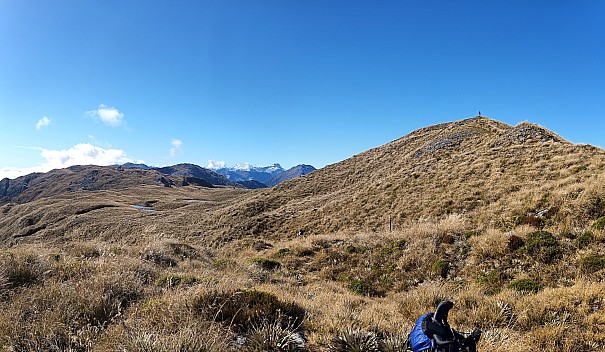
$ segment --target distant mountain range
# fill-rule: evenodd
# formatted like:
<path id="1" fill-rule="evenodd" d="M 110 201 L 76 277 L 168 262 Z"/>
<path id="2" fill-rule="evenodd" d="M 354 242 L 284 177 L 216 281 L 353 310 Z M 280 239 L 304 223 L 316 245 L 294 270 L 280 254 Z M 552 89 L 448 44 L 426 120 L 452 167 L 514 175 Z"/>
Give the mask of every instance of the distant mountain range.
<path id="1" fill-rule="evenodd" d="M 263 167 L 246 164 L 237 165 L 233 167 L 225 167 L 213 169 L 213 171 L 222 175 L 235 182 L 248 181 L 257 181 L 266 185 L 268 185 L 267 183 L 272 177 L 285 171 L 280 164 L 277 163 L 270 166 Z"/>
<path id="2" fill-rule="evenodd" d="M 88 190 L 92 191 L 101 190 L 120 189 L 142 185 L 158 185 L 168 187 L 196 186 L 207 187 L 219 186 L 252 189 L 271 187 L 283 182 L 313 172 L 315 168 L 308 165 L 299 165 L 285 171 L 278 163 L 268 167 L 242 166 L 231 168 L 222 168 L 214 171 L 194 164 L 186 163 L 163 167 L 153 167 L 143 164 L 127 163 L 123 165 L 105 166 L 74 166 L 64 169 L 59 169 L 44 173 L 35 173 L 13 179 L 7 178 L 0 180 L 0 204 L 11 202 L 22 203 L 41 198 L 82 190 Z"/>
<path id="3" fill-rule="evenodd" d="M 266 187 L 272 187 L 282 182 L 308 174 L 316 170 L 313 166 L 301 164 L 286 170 L 279 164 L 277 163 L 270 166 L 263 167 L 248 165 L 250 164 L 237 165 L 233 167 L 226 167 L 214 169 L 212 170 L 224 176 L 230 180 L 237 182 L 243 185 L 247 184 L 259 186 L 258 183 L 262 184 Z M 259 187 L 245 187 L 248 188 L 261 188 Z M 257 181 L 252 183 L 249 181 Z"/>
<path id="4" fill-rule="evenodd" d="M 185 163 L 164 167 L 151 167 L 144 164 L 139 164 L 127 163 L 122 166 L 128 167 L 132 167 L 149 170 L 155 170 L 167 175 L 178 176 L 197 177 L 205 180 L 214 185 L 240 187 L 252 189 L 271 187 L 283 182 L 302 176 L 306 175 L 316 170 L 314 166 L 302 164 L 298 165 L 286 170 L 278 163 L 268 166 L 256 166 L 245 163 L 229 167 L 213 168 L 215 169 L 206 168 L 193 164 Z"/>

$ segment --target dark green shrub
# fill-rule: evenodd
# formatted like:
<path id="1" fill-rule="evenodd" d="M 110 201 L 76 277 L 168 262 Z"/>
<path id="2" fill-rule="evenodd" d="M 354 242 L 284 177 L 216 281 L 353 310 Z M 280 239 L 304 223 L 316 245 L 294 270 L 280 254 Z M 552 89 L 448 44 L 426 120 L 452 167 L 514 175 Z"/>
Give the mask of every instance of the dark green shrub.
<path id="1" fill-rule="evenodd" d="M 491 294 L 495 294 L 499 292 L 503 283 L 505 279 L 505 274 L 501 271 L 497 269 L 494 269 L 484 275 L 480 276 L 477 280 L 477 282 L 483 285 L 486 289 L 486 293 Z"/>
<path id="2" fill-rule="evenodd" d="M 404 250 L 407 245 L 407 240 L 403 239 L 398 239 L 400 240 L 396 240 L 392 242 L 393 248 L 394 248 L 398 250 Z"/>
<path id="3" fill-rule="evenodd" d="M 361 252 L 360 249 L 352 245 L 347 245 L 344 249 L 345 253 L 350 254 L 359 253 Z"/>
<path id="4" fill-rule="evenodd" d="M 605 216 L 603 216 L 599 218 L 593 223 L 592 227 L 597 230 L 604 230 L 605 228 Z"/>
<path id="5" fill-rule="evenodd" d="M 581 269 L 584 273 L 589 274 L 596 272 L 605 268 L 605 255 L 590 255 L 582 259 Z"/>
<path id="6" fill-rule="evenodd" d="M 315 255 L 316 253 L 314 249 L 312 248 L 301 248 L 296 251 L 296 255 L 299 257 L 310 257 Z"/>
<path id="7" fill-rule="evenodd" d="M 349 290 L 350 290 L 355 293 L 366 296 L 371 296 L 375 295 L 375 291 L 372 287 L 371 283 L 368 282 L 361 279 L 353 279 L 349 282 L 348 286 Z"/>
<path id="8" fill-rule="evenodd" d="M 187 275 L 178 275 L 170 274 L 159 277 L 156 283 L 157 286 L 166 287 L 168 288 L 175 287 L 182 285 L 191 285 L 196 283 L 199 281 L 196 277 Z"/>
<path id="9" fill-rule="evenodd" d="M 446 278 L 449 272 L 450 268 L 450 262 L 446 260 L 442 259 L 438 259 L 433 265 L 432 268 L 433 272 L 443 278 Z"/>
<path id="10" fill-rule="evenodd" d="M 402 250 L 404 250 L 407 245 L 407 241 L 405 239 L 402 239 L 398 240 L 394 240 L 388 243 L 383 246 L 379 247 L 376 248 L 375 252 L 383 256 L 389 256 Z M 364 251 L 358 253 L 363 253 L 367 251 L 367 248 L 364 247 Z"/>
<path id="11" fill-rule="evenodd" d="M 513 290 L 524 293 L 536 293 L 542 290 L 543 286 L 536 282 L 530 279 L 518 279 L 514 281 L 508 286 L 508 287 Z"/>
<path id="12" fill-rule="evenodd" d="M 513 226 L 517 226 L 522 224 L 524 222 L 525 218 L 525 216 L 523 215 L 515 215 L 511 217 L 511 219 Z"/>
<path id="13" fill-rule="evenodd" d="M 528 254 L 534 257 L 539 261 L 546 264 L 553 263 L 562 258 L 563 252 L 559 241 L 550 233 L 546 231 L 537 231 L 529 234 L 525 243 L 525 247 Z"/>
<path id="14" fill-rule="evenodd" d="M 583 248 L 589 245 L 594 242 L 595 239 L 593 234 L 591 232 L 587 231 L 586 231 L 574 240 L 575 243 L 578 248 Z"/>
<path id="15" fill-rule="evenodd" d="M 477 230 L 469 230 L 464 233 L 464 237 L 467 239 L 470 239 L 472 237 L 477 236 L 481 234 L 481 231 Z"/>
<path id="16" fill-rule="evenodd" d="M 249 330 L 264 323 L 272 323 L 289 324 L 293 326 L 300 326 L 305 316 L 305 310 L 300 306 L 294 303 L 284 302 L 278 300 L 276 296 L 267 292 L 256 290 L 241 290 L 237 291 L 225 292 L 216 291 L 208 292 L 194 298 L 191 303 L 191 307 L 201 315 L 204 320 L 220 322 L 238 331 L 244 332 Z"/>
<path id="17" fill-rule="evenodd" d="M 281 263 L 277 261 L 269 259 L 263 258 L 255 258 L 251 259 L 252 263 L 261 268 L 267 270 L 273 270 L 278 269 L 281 265 Z"/>
<path id="18" fill-rule="evenodd" d="M 578 173 L 586 170 L 588 167 L 587 165 L 583 164 L 584 165 L 580 165 L 574 168 L 573 167 L 573 172 L 576 173 Z"/>

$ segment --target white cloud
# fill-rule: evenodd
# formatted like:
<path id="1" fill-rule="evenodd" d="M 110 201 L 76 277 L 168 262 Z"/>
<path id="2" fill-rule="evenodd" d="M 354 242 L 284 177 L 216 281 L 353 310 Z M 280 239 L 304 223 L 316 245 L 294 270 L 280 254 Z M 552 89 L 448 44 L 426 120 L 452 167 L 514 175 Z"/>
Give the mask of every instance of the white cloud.
<path id="1" fill-rule="evenodd" d="M 183 143 L 181 140 L 173 138 L 171 142 L 172 147 L 171 147 L 169 152 L 171 157 L 172 157 L 176 156 L 177 150 L 181 149 L 183 145 Z"/>
<path id="2" fill-rule="evenodd" d="M 207 165 L 206 168 L 211 169 L 218 169 L 223 168 L 226 166 L 226 162 L 225 161 L 209 160 Z"/>
<path id="3" fill-rule="evenodd" d="M 0 180 L 7 178 L 12 179 L 32 173 L 37 172 L 42 172 L 40 168 L 40 167 L 21 168 L 1 167 L 0 170 Z"/>
<path id="4" fill-rule="evenodd" d="M 98 109 L 96 110 L 87 111 L 86 114 L 91 117 L 99 120 L 108 125 L 113 127 L 117 127 L 123 124 L 124 120 L 124 114 L 117 109 L 113 107 L 109 107 L 103 104 L 100 104 Z"/>
<path id="5" fill-rule="evenodd" d="M 44 127 L 49 125 L 51 123 L 52 119 L 46 116 L 44 116 L 37 122 L 36 127 L 36 129 L 39 130 Z"/>
<path id="6" fill-rule="evenodd" d="M 26 168 L 0 168 L 0 180 L 6 177 L 14 178 L 35 172 L 47 172 L 54 169 L 64 168 L 76 165 L 97 165 L 104 166 L 124 163 L 129 162 L 144 163 L 140 160 L 134 161 L 128 157 L 124 151 L 119 149 L 106 149 L 89 144 L 78 144 L 66 150 L 52 150 L 41 148 L 37 148 L 42 156 L 46 161 L 42 164 L 38 166 Z"/>

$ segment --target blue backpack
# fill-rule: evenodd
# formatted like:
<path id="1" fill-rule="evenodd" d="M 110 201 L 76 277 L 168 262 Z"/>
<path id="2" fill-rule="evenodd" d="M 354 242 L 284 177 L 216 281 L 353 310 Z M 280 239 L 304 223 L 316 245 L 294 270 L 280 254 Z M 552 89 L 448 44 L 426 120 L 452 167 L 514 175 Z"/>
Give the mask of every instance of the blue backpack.
<path id="1" fill-rule="evenodd" d="M 418 318 L 411 332 L 409 337 L 410 345 L 413 351 L 414 352 L 418 352 L 430 349 L 432 348 L 432 344 L 431 340 L 424 332 L 422 328 L 422 324 L 425 319 L 432 317 L 433 313 L 428 313 Z"/>

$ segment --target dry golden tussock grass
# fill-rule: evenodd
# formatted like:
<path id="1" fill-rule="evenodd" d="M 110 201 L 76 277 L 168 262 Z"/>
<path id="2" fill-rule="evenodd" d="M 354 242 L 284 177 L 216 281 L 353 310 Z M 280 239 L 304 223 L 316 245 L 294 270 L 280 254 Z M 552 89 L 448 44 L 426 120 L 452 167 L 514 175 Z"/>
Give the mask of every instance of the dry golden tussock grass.
<path id="1" fill-rule="evenodd" d="M 288 341 L 291 350 L 325 351 L 340 337 L 396 336 L 407 333 L 420 315 L 433 310 L 438 302 L 447 298 L 456 303 L 449 320 L 459 330 L 484 329 L 479 351 L 596 351 L 605 349 L 605 220 L 605 152 L 597 148 L 574 145 L 536 125 L 524 124 L 514 127 L 483 118 L 432 126 L 270 190 L 205 189 L 197 187 L 170 188 L 147 186 L 63 195 L 22 204 L 0 205 L 0 348 L 5 350 L 142 351 L 259 351 L 277 341 Z M 305 313 L 303 322 L 291 327 L 270 309 L 295 305 Z M 256 297 L 265 304 L 250 310 L 239 307 L 228 297 Z M 148 205 L 139 211 L 131 205 Z M 243 318 L 237 311 L 250 312 Z"/>

